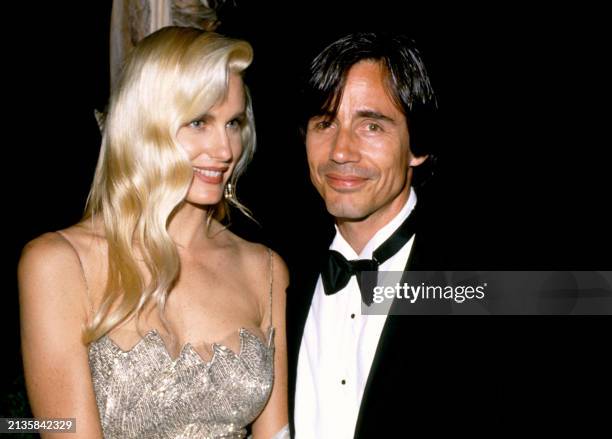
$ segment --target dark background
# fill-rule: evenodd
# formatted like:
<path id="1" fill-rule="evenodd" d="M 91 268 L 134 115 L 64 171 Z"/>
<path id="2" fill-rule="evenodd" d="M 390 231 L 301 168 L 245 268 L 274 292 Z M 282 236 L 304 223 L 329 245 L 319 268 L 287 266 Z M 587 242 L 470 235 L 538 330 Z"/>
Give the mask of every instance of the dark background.
<path id="1" fill-rule="evenodd" d="M 354 30 L 397 30 L 412 36 L 420 48 L 439 98 L 439 165 L 435 177 L 419 195 L 432 204 L 427 223 L 436 231 L 436 243 L 449 261 L 448 269 L 495 270 L 604 270 L 612 268 L 610 256 L 608 142 L 601 132 L 605 113 L 602 80 L 603 13 L 592 9 L 514 2 L 503 5 L 451 5 L 441 2 L 386 1 L 268 2 L 242 0 L 220 10 L 221 32 L 249 40 L 255 49 L 255 60 L 245 79 L 252 89 L 259 145 L 253 164 L 240 182 L 238 194 L 262 225 L 261 229 L 234 213 L 234 229 L 247 237 L 268 243 L 294 268 L 305 245 L 317 239 L 329 221 L 307 178 L 304 149 L 295 124 L 300 77 L 309 60 L 328 43 Z M 1 312 L 6 356 L 0 416 L 16 416 L 26 412 L 21 385 L 15 269 L 20 250 L 27 241 L 44 232 L 64 228 L 80 219 L 97 158 L 100 138 L 92 110 L 104 109 L 108 96 L 108 32 L 111 1 L 39 4 L 33 18 L 19 10 L 11 27 L 6 68 L 11 80 L 4 85 L 18 90 L 17 98 L 3 101 L 9 114 L 4 140 L 6 248 L 5 277 L 7 283 Z M 605 422 L 594 392 L 610 392 L 610 370 L 603 358 L 610 345 L 608 318 L 519 317 L 428 319 L 423 326 L 438 337 L 457 337 L 457 357 L 447 356 L 449 374 L 467 372 L 482 379 L 473 385 L 499 387 L 501 409 L 517 415 L 510 427 L 535 419 L 542 425 L 587 427 Z"/>

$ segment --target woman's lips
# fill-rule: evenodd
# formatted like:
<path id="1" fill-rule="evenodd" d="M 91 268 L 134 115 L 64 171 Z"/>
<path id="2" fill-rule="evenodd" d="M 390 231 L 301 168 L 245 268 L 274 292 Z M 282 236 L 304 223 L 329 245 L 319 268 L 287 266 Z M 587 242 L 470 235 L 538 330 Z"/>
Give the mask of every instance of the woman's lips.
<path id="1" fill-rule="evenodd" d="M 219 184 L 223 182 L 223 174 L 228 169 L 210 168 L 205 168 L 193 167 L 194 175 L 200 180 L 206 183 L 211 184 Z"/>

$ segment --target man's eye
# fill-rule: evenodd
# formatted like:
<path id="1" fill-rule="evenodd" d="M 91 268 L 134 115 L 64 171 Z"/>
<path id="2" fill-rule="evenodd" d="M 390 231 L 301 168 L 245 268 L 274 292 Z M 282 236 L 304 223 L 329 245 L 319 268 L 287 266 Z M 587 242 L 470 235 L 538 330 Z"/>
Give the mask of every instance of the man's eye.
<path id="1" fill-rule="evenodd" d="M 370 131 L 381 131 L 382 129 L 382 128 L 379 124 L 373 123 L 368 123 L 366 126 L 367 130 Z"/>
<path id="2" fill-rule="evenodd" d="M 331 126 L 331 122 L 329 121 L 320 121 L 315 124 L 315 128 L 319 130 L 323 130 L 328 128 Z"/>

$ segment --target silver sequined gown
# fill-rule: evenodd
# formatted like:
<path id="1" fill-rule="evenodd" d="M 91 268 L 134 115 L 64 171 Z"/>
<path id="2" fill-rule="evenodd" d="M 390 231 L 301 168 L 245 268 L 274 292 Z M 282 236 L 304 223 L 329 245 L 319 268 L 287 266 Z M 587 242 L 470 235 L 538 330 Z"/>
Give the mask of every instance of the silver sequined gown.
<path id="1" fill-rule="evenodd" d="M 261 413 L 269 397 L 273 382 L 273 327 L 269 328 L 266 343 L 247 329 L 240 329 L 240 351 L 237 353 L 221 344 L 212 344 L 213 353 L 210 361 L 204 361 L 190 344 L 185 345 L 176 359 L 172 359 L 158 331 L 150 330 L 130 351 L 123 351 L 109 338 L 104 336 L 89 345 L 89 360 L 100 417 L 105 439 L 245 438 L 246 427 Z"/>

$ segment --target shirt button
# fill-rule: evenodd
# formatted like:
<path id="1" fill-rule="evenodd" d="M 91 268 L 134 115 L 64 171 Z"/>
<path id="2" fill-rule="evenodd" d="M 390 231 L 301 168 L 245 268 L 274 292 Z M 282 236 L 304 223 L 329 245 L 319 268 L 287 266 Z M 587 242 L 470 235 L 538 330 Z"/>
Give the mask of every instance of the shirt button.
<path id="1" fill-rule="evenodd" d="M 351 319 L 354 319 L 355 318 L 355 314 L 353 312 L 351 315 Z"/>
<path id="2" fill-rule="evenodd" d="M 344 379 L 342 379 L 341 382 L 342 385 L 345 385 L 346 384 L 346 380 Z"/>

